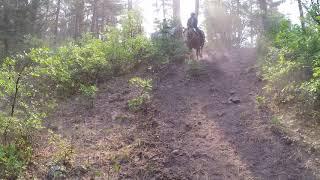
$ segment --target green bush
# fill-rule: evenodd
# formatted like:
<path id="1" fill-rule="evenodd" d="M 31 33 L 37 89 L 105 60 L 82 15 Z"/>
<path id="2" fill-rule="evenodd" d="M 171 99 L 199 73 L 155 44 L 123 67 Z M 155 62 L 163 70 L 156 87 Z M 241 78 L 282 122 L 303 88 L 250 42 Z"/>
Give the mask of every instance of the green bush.
<path id="1" fill-rule="evenodd" d="M 157 38 L 152 41 L 154 48 L 154 52 L 153 56 L 154 62 L 159 63 L 167 63 L 171 60 L 184 59 L 186 54 L 188 53 L 188 50 L 185 44 L 182 40 L 171 37 L 166 36 L 162 36 L 164 37 Z"/>
<path id="2" fill-rule="evenodd" d="M 112 73 L 115 75 L 123 74 L 129 71 L 138 64 L 148 59 L 152 56 L 153 52 L 152 45 L 149 39 L 142 35 L 142 34 L 131 37 L 123 36 L 123 33 L 120 29 L 112 28 L 106 35 L 107 39 L 106 44 L 106 59 L 110 62 L 112 69 Z"/>
<path id="3" fill-rule="evenodd" d="M 18 177 L 26 167 L 31 160 L 33 150 L 31 142 L 36 141 L 33 136 L 42 128 L 41 123 L 41 116 L 37 115 L 32 116 L 27 119 L 22 120 L 1 114 L 0 117 L 0 163 L 0 177 L 6 179 L 14 179 Z"/>
<path id="4" fill-rule="evenodd" d="M 112 76 L 127 73 L 138 64 L 150 58 L 154 53 L 154 49 L 151 41 L 144 36 L 141 27 L 141 17 L 136 13 L 132 12 L 122 20 L 123 24 L 120 28 L 111 28 L 106 32 L 103 40 L 87 35 L 77 42 L 72 42 L 57 48 L 40 47 L 32 49 L 26 53 L 7 58 L 0 66 L 0 105 L 2 107 L 0 114 L 0 178 L 4 177 L 7 179 L 18 177 L 30 160 L 34 143 L 34 134 L 38 132 L 41 127 L 42 121 L 50 111 L 54 109 L 57 100 L 62 97 L 66 97 L 78 93 L 92 100 L 95 96 L 98 90 L 96 86 L 100 81 Z M 66 146 L 60 156 L 66 159 L 72 152 L 68 149 L 72 148 Z"/>
<path id="5" fill-rule="evenodd" d="M 171 60 L 184 59 L 186 54 L 188 53 L 188 50 L 182 37 L 176 37 L 180 35 L 178 35 L 174 33 L 174 29 L 178 27 L 175 22 L 169 20 L 169 22 L 164 24 L 159 22 L 158 21 L 157 27 L 158 27 L 156 32 L 155 33 L 151 35 L 153 47 L 153 57 L 154 63 L 161 63 L 159 64 L 167 63 Z"/>
<path id="6" fill-rule="evenodd" d="M 274 99 L 279 103 L 286 103 L 291 102 L 290 105 L 296 107 L 303 113 L 311 114 L 317 119 L 320 96 L 320 83 L 319 79 L 320 75 L 320 36 L 318 32 L 320 28 L 319 26 L 311 22 L 309 24 L 304 30 L 297 25 L 292 25 L 287 19 L 281 19 L 267 33 L 264 40 L 260 41 L 260 54 L 263 54 L 261 60 L 263 78 L 268 81 L 266 88 L 269 93 L 273 93 Z M 267 51 L 262 52 L 263 46 Z"/>
<path id="7" fill-rule="evenodd" d="M 131 12 L 122 18 L 120 27 L 109 27 L 107 32 L 105 32 L 103 40 L 94 37 L 88 34 L 78 41 L 69 43 L 57 48 L 41 47 L 33 48 L 24 53 L 14 56 L 6 58 L 0 66 L 0 105 L 2 109 L 0 116 L 0 138 L 1 142 L 0 147 L 0 176 L 7 178 L 14 178 L 18 177 L 30 160 L 34 143 L 34 134 L 38 132 L 42 127 L 42 121 L 50 111 L 54 110 L 56 103 L 60 98 L 64 98 L 76 94 L 80 94 L 93 101 L 98 90 L 97 86 L 99 82 L 110 77 L 130 72 L 135 67 L 139 64 L 150 59 L 159 60 L 164 60 L 182 57 L 186 52 L 183 42 L 177 39 L 167 36 L 163 38 L 152 41 L 144 36 L 143 31 L 141 27 L 142 19 L 139 13 Z M 129 107 L 136 109 L 141 107 L 147 103 L 150 99 L 150 92 L 152 88 L 152 81 L 148 79 L 134 78 L 129 82 L 139 90 L 140 94 L 135 98 L 128 102 Z M 61 144 L 62 152 L 57 159 L 67 159 L 72 152 L 70 147 L 62 148 Z M 33 43 L 40 45 L 40 43 L 33 39 Z"/>
<path id="8" fill-rule="evenodd" d="M 25 156 L 23 151 L 22 153 L 15 145 L 11 145 L 11 144 L 7 146 L 0 145 L 0 177 L 6 179 L 17 179 L 24 169 L 27 163 L 24 156 Z"/>
<path id="9" fill-rule="evenodd" d="M 139 92 L 138 96 L 128 101 L 128 105 L 129 109 L 133 111 L 137 111 L 143 108 L 144 104 L 145 106 L 151 98 L 150 92 L 152 91 L 152 80 L 150 79 L 144 79 L 137 77 L 136 77 L 129 80 L 129 84 L 137 88 Z"/>

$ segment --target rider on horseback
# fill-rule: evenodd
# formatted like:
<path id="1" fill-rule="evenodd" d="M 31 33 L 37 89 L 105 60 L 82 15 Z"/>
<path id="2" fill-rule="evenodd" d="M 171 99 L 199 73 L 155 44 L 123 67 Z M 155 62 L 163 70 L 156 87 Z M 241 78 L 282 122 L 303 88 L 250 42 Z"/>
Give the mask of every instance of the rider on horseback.
<path id="1" fill-rule="evenodd" d="M 198 28 L 198 21 L 197 17 L 195 13 L 191 13 L 191 17 L 188 20 L 187 25 L 188 29 L 192 29 L 195 30 L 204 42 L 204 37 L 205 39 L 203 31 Z"/>

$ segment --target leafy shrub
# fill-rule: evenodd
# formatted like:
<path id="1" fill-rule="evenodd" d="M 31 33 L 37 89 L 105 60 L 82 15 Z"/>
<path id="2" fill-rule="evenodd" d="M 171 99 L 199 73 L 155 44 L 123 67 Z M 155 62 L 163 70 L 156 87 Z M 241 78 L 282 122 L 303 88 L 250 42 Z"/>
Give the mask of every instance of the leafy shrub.
<path id="1" fill-rule="evenodd" d="M 186 54 L 188 53 L 188 48 L 187 48 L 183 39 L 176 34 L 175 33 L 178 27 L 175 22 L 169 20 L 169 23 L 164 23 L 166 24 L 160 23 L 158 21 L 158 31 L 157 31 L 151 35 L 154 52 L 153 57 L 154 62 L 162 64 L 163 63 L 167 63 L 171 60 L 184 59 Z"/>
<path id="2" fill-rule="evenodd" d="M 134 77 L 136 78 L 133 78 L 129 80 L 129 84 L 133 85 L 137 87 L 141 88 L 141 94 L 143 94 L 151 91 L 152 89 L 152 80 L 150 79 L 143 79 L 138 77 Z"/>
<path id="3" fill-rule="evenodd" d="M 109 77 L 127 73 L 140 63 L 150 59 L 160 60 L 165 60 L 182 57 L 186 54 L 186 49 L 182 41 L 169 37 L 152 41 L 144 36 L 141 26 L 141 16 L 135 12 L 130 12 L 129 15 L 124 16 L 122 20 L 122 24 L 120 28 L 110 27 L 104 35 L 104 39 L 99 39 L 89 35 L 84 35 L 82 39 L 78 41 L 69 43 L 57 48 L 41 47 L 33 48 L 24 53 L 14 56 L 6 58 L 0 66 L 0 104 L 2 111 L 0 115 L 0 133 L 1 137 L 0 156 L 0 176 L 8 178 L 14 178 L 18 177 L 30 160 L 32 153 L 32 148 L 35 142 L 34 136 L 42 127 L 42 121 L 50 111 L 56 107 L 56 102 L 61 98 L 80 93 L 91 100 L 93 100 L 98 90 L 96 86 L 99 82 Z M 129 101 L 128 105 L 131 109 L 137 110 L 142 108 L 151 100 L 152 80 L 148 79 L 134 78 L 129 83 L 138 89 L 139 93 L 137 97 Z M 56 163 L 68 164 L 72 159 L 73 150 L 70 144 L 59 137 L 54 136 L 52 141 L 58 149 L 54 161 Z M 35 44 L 40 45 L 40 42 L 30 39 Z"/>
<path id="4" fill-rule="evenodd" d="M 263 96 L 256 96 L 256 102 L 258 107 L 263 107 L 264 106 L 266 102 L 266 98 Z"/>
<path id="5" fill-rule="evenodd" d="M 97 91 L 98 91 L 98 88 L 95 86 L 90 86 L 80 85 L 80 90 L 83 95 L 87 97 L 93 98 L 95 96 Z"/>
<path id="6" fill-rule="evenodd" d="M 7 146 L 0 145 L 0 177 L 6 179 L 14 179 L 18 178 L 20 173 L 23 171 L 27 163 L 26 159 L 24 152 L 23 152 L 16 147 L 15 145 L 11 144 Z"/>
<path id="7" fill-rule="evenodd" d="M 187 72 L 188 78 L 198 78 L 204 75 L 205 75 L 205 73 L 204 69 L 200 63 L 198 63 L 200 62 L 195 60 L 189 59 L 187 62 L 188 67 Z"/>
<path id="8" fill-rule="evenodd" d="M 136 77 L 129 80 L 129 84 L 134 86 L 134 87 L 138 88 L 139 92 L 139 95 L 136 97 L 128 101 L 128 106 L 130 110 L 135 111 L 140 110 L 145 105 L 146 105 L 151 98 L 150 93 L 152 89 L 152 80 L 150 79 L 144 79 L 137 77 Z"/>
<path id="9" fill-rule="evenodd" d="M 290 106 L 298 108 L 300 113 L 309 114 L 315 118 L 319 117 L 319 112 L 316 110 L 319 105 L 320 97 L 319 74 L 320 60 L 319 56 L 320 48 L 320 43 L 319 26 L 311 22 L 304 30 L 297 25 L 292 25 L 289 20 L 281 19 L 265 36 L 270 38 L 269 42 L 265 40 L 260 42 L 260 46 L 268 50 L 263 53 L 263 57 L 261 62 L 262 66 L 262 74 L 264 79 L 268 82 L 265 88 L 268 92 L 273 94 L 274 99 L 277 103 L 281 104 L 290 102 Z"/>
<path id="10" fill-rule="evenodd" d="M 122 27 L 122 36 L 127 39 L 128 39 L 139 36 L 140 35 L 143 33 L 142 25 L 143 21 L 142 22 L 142 17 L 141 12 L 132 10 L 130 11 L 122 17 L 121 21 Z"/>
<path id="11" fill-rule="evenodd" d="M 85 102 L 85 103 L 90 106 L 87 108 L 93 108 L 94 106 L 94 100 L 96 96 L 96 94 L 98 90 L 98 88 L 94 85 L 90 86 L 80 85 L 80 91 L 83 96 L 84 96 Z"/>
<path id="12" fill-rule="evenodd" d="M 136 65 L 149 58 L 153 54 L 151 42 L 147 38 L 140 34 L 133 37 L 126 38 L 125 36 L 122 36 L 122 31 L 113 27 L 106 35 L 108 39 L 106 43 L 106 56 L 111 65 L 113 74 L 117 75 L 125 73 L 131 70 Z"/>
<path id="13" fill-rule="evenodd" d="M 129 110 L 133 111 L 137 111 L 143 108 L 141 107 L 146 104 L 146 103 L 150 98 L 149 96 L 145 95 L 141 95 L 137 97 L 132 99 L 128 100 L 128 104 Z"/>
<path id="14" fill-rule="evenodd" d="M 148 59 L 153 55 L 153 46 L 150 40 L 144 36 L 141 27 L 141 17 L 137 14 L 133 13 L 124 17 L 123 23 L 121 28 L 109 28 L 109 31 L 105 33 L 105 40 L 95 38 L 89 35 L 85 35 L 82 39 L 76 42 L 71 42 L 55 49 L 46 47 L 42 47 L 30 49 L 27 53 L 6 58 L 0 66 L 0 104 L 2 111 L 0 115 L 0 138 L 1 142 L 0 151 L 0 177 L 16 178 L 29 161 L 31 157 L 33 144 L 37 142 L 33 140 L 34 136 L 41 128 L 42 121 L 51 110 L 56 106 L 56 102 L 59 98 L 69 96 L 76 93 L 80 93 L 88 98 L 93 99 L 98 89 L 95 85 L 100 81 L 112 76 L 128 72 L 139 63 Z M 55 158 L 55 162 L 59 162 L 66 163 L 71 161 L 73 150 L 69 143 L 55 137 L 53 141 L 59 149 Z M 149 89 L 149 80 L 142 91 L 143 97 L 147 97 Z"/>
<path id="15" fill-rule="evenodd" d="M 272 124 L 276 126 L 280 126 L 281 125 L 281 121 L 282 119 L 276 116 L 273 116 L 271 119 Z"/>
<path id="16" fill-rule="evenodd" d="M 70 142 L 62 138 L 61 135 L 54 134 L 53 132 L 50 132 L 51 137 L 50 135 L 49 143 L 53 145 L 56 149 L 56 151 L 53 157 L 53 163 L 54 161 L 55 165 L 59 165 L 70 166 L 70 164 L 72 164 L 74 153 L 75 152 Z"/>
<path id="17" fill-rule="evenodd" d="M 155 62 L 158 63 L 167 63 L 171 60 L 184 59 L 186 54 L 188 53 L 188 50 L 185 44 L 182 40 L 178 39 L 168 36 L 164 36 L 159 38 L 153 39 L 154 52 L 153 57 Z"/>
<path id="18" fill-rule="evenodd" d="M 41 116 L 34 115 L 24 120 L 20 120 L 16 118 L 10 117 L 5 116 L 7 115 L 0 115 L 0 133 L 1 137 L 0 150 L 0 177 L 7 179 L 13 179 L 17 178 L 31 160 L 33 150 L 32 146 L 30 142 L 34 140 L 33 138 L 35 134 L 42 128 L 41 123 L 41 119 L 40 121 Z"/>

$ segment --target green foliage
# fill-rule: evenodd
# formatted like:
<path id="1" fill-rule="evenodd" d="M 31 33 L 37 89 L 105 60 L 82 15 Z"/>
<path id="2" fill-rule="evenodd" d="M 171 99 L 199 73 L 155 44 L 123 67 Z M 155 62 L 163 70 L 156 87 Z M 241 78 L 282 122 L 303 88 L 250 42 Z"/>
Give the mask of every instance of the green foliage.
<path id="1" fill-rule="evenodd" d="M 13 179 L 19 177 L 20 173 L 24 170 L 26 166 L 31 160 L 33 150 L 32 146 L 30 142 L 32 141 L 35 134 L 42 128 L 41 123 L 41 115 L 34 115 L 25 120 L 21 120 L 1 114 L 0 117 L 0 135 L 1 139 L 0 148 L 0 177 L 6 179 Z"/>
<path id="2" fill-rule="evenodd" d="M 36 133 L 38 130 L 42 129 L 41 121 L 44 115 L 38 114 L 33 114 L 29 116 L 29 117 L 22 120 L 18 119 L 14 117 L 9 117 L 5 115 L 1 114 L 0 117 L 0 128 L 1 140 L 2 144 L 13 144 L 27 145 L 32 138 L 32 135 Z"/>
<path id="3" fill-rule="evenodd" d="M 263 96 L 256 96 L 256 101 L 259 107 L 260 105 L 260 107 L 263 106 L 266 102 L 266 98 Z"/>
<path id="4" fill-rule="evenodd" d="M 122 19 L 122 35 L 126 38 L 131 38 L 142 34 L 143 31 L 142 26 L 142 15 L 137 11 L 132 10 L 127 13 L 129 14 L 124 15 Z"/>
<path id="5" fill-rule="evenodd" d="M 0 66 L 0 106 L 2 107 L 0 117 L 0 133 L 1 137 L 0 156 L 0 169 L 5 171 L 3 175 L 0 171 L 0 176 L 9 178 L 14 175 L 18 176 L 30 159 L 32 154 L 32 146 L 37 142 L 33 140 L 34 136 L 42 127 L 42 121 L 46 116 L 56 105 L 58 99 L 78 93 L 93 101 L 98 90 L 96 86 L 98 82 L 112 76 L 127 73 L 138 64 L 149 59 L 154 53 L 154 47 L 150 40 L 145 37 L 142 33 L 141 24 L 141 17 L 136 13 L 133 12 L 124 17 L 122 26 L 119 28 L 109 28 L 109 31 L 105 33 L 105 39 L 103 40 L 87 35 L 77 42 L 71 42 L 60 47 L 56 48 L 40 47 L 31 49 L 27 52 L 22 54 L 6 58 Z M 69 143 L 58 137 L 53 137 L 51 141 L 58 147 L 56 156 L 53 160 L 57 163 L 66 163 L 70 162 L 72 158 L 73 150 Z M 140 89 L 141 87 L 141 96 L 145 103 L 149 98 L 149 92 L 152 89 L 151 80 L 141 80 L 136 79 L 131 82 Z M 30 39 L 30 43 L 41 44 L 35 39 Z"/>
<path id="6" fill-rule="evenodd" d="M 159 37 L 161 38 L 154 39 L 153 42 L 154 50 L 154 54 L 153 54 L 155 62 L 166 63 L 167 63 L 171 60 L 184 59 L 185 56 L 188 52 L 188 50 L 185 44 L 182 40 L 176 39 L 172 37 Z"/>
<path id="7" fill-rule="evenodd" d="M 162 23 L 158 22 L 158 31 L 151 35 L 153 47 L 153 59 L 155 63 L 167 63 L 171 60 L 184 59 L 186 54 L 188 53 L 188 49 L 185 44 L 185 43 L 182 38 L 177 37 L 176 38 L 177 34 L 174 34 L 174 28 L 177 28 L 176 24 L 172 21 L 169 20 L 169 22 L 166 21 Z"/>
<path id="8" fill-rule="evenodd" d="M 320 25 L 320 20 L 319 13 L 320 15 L 319 1 L 315 2 L 313 1 L 312 0 L 309 6 L 310 7 L 306 7 L 308 11 L 308 18 L 309 18 L 313 21 L 311 22 L 318 24 L 316 25 Z"/>
<path id="9" fill-rule="evenodd" d="M 31 49 L 29 53 L 9 58 L 7 58 L 0 68 L 0 87 L 0 96 L 4 105 L 8 111 L 13 106 L 18 110 L 25 113 L 31 113 L 53 107 L 56 97 L 63 95 L 68 95 L 80 92 L 91 97 L 96 89 L 92 87 L 97 82 L 103 78 L 110 76 L 128 72 L 137 64 L 144 60 L 148 59 L 153 53 L 152 44 L 146 37 L 142 35 L 141 29 L 137 28 L 141 26 L 141 17 L 136 13 L 133 12 L 124 18 L 123 23 L 121 28 L 110 28 L 110 31 L 104 35 L 108 38 L 104 41 L 86 34 L 79 42 L 72 42 L 56 49 L 44 48 L 37 48 Z"/>
<path id="10" fill-rule="evenodd" d="M 129 80 L 129 84 L 130 84 L 139 88 L 142 88 L 142 93 L 150 92 L 152 89 L 152 80 L 150 79 L 143 79 L 138 77 L 134 77 L 136 78 L 133 78 Z"/>
<path id="11" fill-rule="evenodd" d="M 129 84 L 137 88 L 138 88 L 139 94 L 138 96 L 128 101 L 128 105 L 129 109 L 133 111 L 137 111 L 143 108 L 144 104 L 145 106 L 151 98 L 150 92 L 152 91 L 152 80 L 150 79 L 144 79 L 137 77 L 136 77 L 129 80 Z"/>
<path id="12" fill-rule="evenodd" d="M 98 90 L 98 89 L 95 85 L 89 86 L 84 85 L 80 85 L 80 91 L 83 96 L 84 96 L 85 104 L 90 106 L 87 107 L 89 108 L 93 108 L 94 106 L 94 99 L 96 98 L 96 94 Z"/>
<path id="13" fill-rule="evenodd" d="M 279 118 L 275 116 L 273 116 L 271 120 L 272 124 L 273 124 L 277 126 L 281 125 L 281 118 Z"/>
<path id="14" fill-rule="evenodd" d="M 92 98 L 95 97 L 96 93 L 98 90 L 99 89 L 95 86 L 90 86 L 80 85 L 80 90 L 81 92 L 84 96 Z"/>
<path id="15" fill-rule="evenodd" d="M 136 35 L 132 37 L 131 36 L 127 37 L 126 33 L 123 37 L 124 31 L 114 28 L 112 28 L 105 36 L 109 39 L 106 43 L 106 48 L 105 50 L 107 59 L 111 66 L 113 74 L 117 75 L 125 73 L 131 70 L 137 64 L 148 59 L 152 56 L 153 52 L 152 45 L 150 41 L 144 36 L 140 34 Z"/>
<path id="16" fill-rule="evenodd" d="M 19 174 L 24 170 L 27 163 L 27 162 L 25 159 L 23 152 L 19 151 L 16 146 L 11 144 L 7 146 L 0 145 L 0 177 L 6 179 L 14 179 L 18 178 Z"/>
<path id="17" fill-rule="evenodd" d="M 145 103 L 151 98 L 145 94 L 143 95 L 141 95 L 135 98 L 128 100 L 128 106 L 131 111 L 137 111 L 143 108 L 143 105 L 147 104 Z"/>
<path id="18" fill-rule="evenodd" d="M 268 82 L 265 88 L 268 92 L 273 94 L 275 102 L 283 104 L 285 103 L 290 105 L 299 109 L 299 111 L 308 114 L 312 114 L 313 117 L 317 118 L 320 113 L 317 113 L 320 100 L 320 83 L 319 79 L 320 75 L 320 43 L 319 26 L 312 22 L 303 30 L 297 25 L 292 25 L 287 19 L 280 19 L 270 29 L 266 36 L 269 40 L 260 41 L 261 53 L 263 58 L 261 62 L 263 78 Z M 261 51 L 263 46 L 267 51 Z"/>
<path id="19" fill-rule="evenodd" d="M 0 66 L 0 107 L 1 105 L 0 126 L 1 143 L 0 150 L 0 170 L 5 169 L 3 176 L 8 178 L 19 176 L 19 172 L 23 171 L 30 160 L 34 143 L 35 134 L 42 128 L 42 120 L 56 107 L 56 103 L 60 98 L 64 98 L 74 94 L 80 94 L 93 101 L 98 90 L 96 86 L 99 82 L 109 77 L 127 73 L 140 63 L 150 59 L 169 59 L 184 55 L 186 51 L 181 41 L 167 37 L 158 41 L 151 41 L 143 35 L 143 31 L 141 27 L 141 16 L 135 12 L 130 12 L 129 15 L 123 17 L 121 28 L 111 27 L 105 32 L 103 41 L 88 34 L 83 36 L 83 38 L 76 42 L 72 42 L 56 48 L 41 47 L 33 48 L 22 54 L 6 58 Z M 135 111 L 144 107 L 151 100 L 152 80 L 148 79 L 132 78 L 129 83 L 137 89 L 139 95 L 128 102 L 129 108 Z M 57 152 L 54 158 L 54 163 L 68 163 L 72 160 L 73 150 L 70 144 L 61 138 L 54 135 L 51 141 L 57 149 Z M 34 44 L 33 47 L 41 45 L 41 42 L 33 38 L 29 38 L 30 44 Z"/>
<path id="20" fill-rule="evenodd" d="M 187 61 L 188 69 L 187 71 L 189 78 L 197 78 L 203 75 L 205 75 L 205 74 L 204 70 L 202 66 L 199 62 L 199 61 L 194 60 L 190 59 Z"/>
<path id="21" fill-rule="evenodd" d="M 56 149 L 56 151 L 53 157 L 53 162 L 56 164 L 62 165 L 66 166 L 71 164 L 73 160 L 75 150 L 74 152 L 74 150 L 70 142 L 69 142 L 61 137 L 61 135 L 54 134 L 53 132 L 50 132 L 51 136 L 50 135 L 49 143 L 55 147 Z"/>

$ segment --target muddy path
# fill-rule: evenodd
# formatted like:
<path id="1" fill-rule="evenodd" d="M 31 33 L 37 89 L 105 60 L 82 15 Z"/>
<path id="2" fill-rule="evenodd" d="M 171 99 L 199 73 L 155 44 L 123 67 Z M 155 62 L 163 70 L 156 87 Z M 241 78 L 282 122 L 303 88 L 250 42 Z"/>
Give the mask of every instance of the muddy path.
<path id="1" fill-rule="evenodd" d="M 156 107 L 158 112 L 155 119 L 159 124 L 158 130 L 160 139 L 166 148 L 166 152 L 163 156 L 165 159 L 162 171 L 165 179 L 317 179 L 315 175 L 306 167 L 310 158 L 298 148 L 275 131 L 270 120 L 272 116 L 268 111 L 257 108 L 256 97 L 262 86 L 262 82 L 256 77 L 256 55 L 253 49 L 232 50 L 227 54 L 217 54 L 208 56 L 201 60 L 197 72 L 192 72 L 190 66 L 173 65 L 164 73 L 156 84 L 154 95 Z"/>

